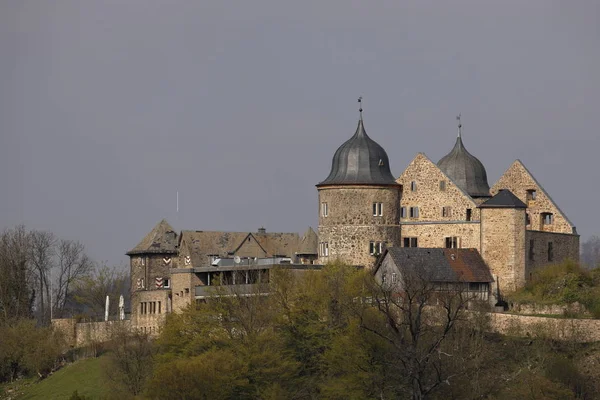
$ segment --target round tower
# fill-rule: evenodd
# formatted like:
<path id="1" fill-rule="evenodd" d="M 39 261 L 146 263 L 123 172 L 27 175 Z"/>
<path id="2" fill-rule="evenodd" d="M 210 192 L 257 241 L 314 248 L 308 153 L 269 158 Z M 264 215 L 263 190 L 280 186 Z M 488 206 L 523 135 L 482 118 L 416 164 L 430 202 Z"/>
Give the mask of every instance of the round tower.
<path id="1" fill-rule="evenodd" d="M 328 177 L 317 185 L 319 200 L 319 226 L 318 230 L 319 248 L 319 262 L 324 263 L 338 259 L 348 264 L 372 267 L 377 257 L 385 247 L 398 246 L 400 242 L 400 206 L 401 186 L 397 184 L 390 170 L 388 157 L 384 149 L 367 135 L 364 126 L 361 108 L 361 114 L 355 134 L 338 148 L 333 157 L 331 171 Z"/>

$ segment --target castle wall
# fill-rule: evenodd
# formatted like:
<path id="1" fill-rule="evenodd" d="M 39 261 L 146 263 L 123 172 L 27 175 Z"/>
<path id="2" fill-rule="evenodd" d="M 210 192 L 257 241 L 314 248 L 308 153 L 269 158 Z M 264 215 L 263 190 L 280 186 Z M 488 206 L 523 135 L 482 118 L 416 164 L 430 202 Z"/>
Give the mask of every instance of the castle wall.
<path id="1" fill-rule="evenodd" d="M 178 312 L 187 307 L 195 301 L 195 287 L 203 284 L 193 271 L 192 269 L 181 269 L 172 273 L 172 298 L 173 312 Z"/>
<path id="2" fill-rule="evenodd" d="M 550 265 L 559 264 L 567 260 L 579 261 L 579 236 L 571 234 L 554 233 L 535 231 L 526 231 L 526 276 L 528 280 L 537 269 Z M 549 253 L 549 243 L 552 243 L 551 255 Z M 531 257 L 531 250 L 533 250 L 533 257 Z M 530 246 L 533 240 L 533 247 Z"/>
<path id="3" fill-rule="evenodd" d="M 474 222 L 450 223 L 429 223 L 425 222 L 416 224 L 412 223 L 402 223 L 401 228 L 401 234 L 402 238 L 418 237 L 418 247 L 431 248 L 442 248 L 446 247 L 446 237 L 459 237 L 459 248 L 474 248 L 480 251 L 480 224 L 478 220 Z"/>
<path id="4" fill-rule="evenodd" d="M 480 252 L 484 260 L 490 268 L 491 273 L 497 281 L 501 294 L 514 291 L 525 284 L 525 238 L 526 234 L 525 227 L 525 210 L 521 208 L 481 208 L 481 247 Z"/>
<path id="5" fill-rule="evenodd" d="M 396 181 L 403 186 L 400 205 L 406 208 L 406 217 L 401 219 L 401 223 L 416 221 L 467 221 L 467 209 L 471 209 L 471 221 L 479 221 L 479 210 L 476 203 L 450 180 L 437 166 L 423 154 L 419 153 Z M 419 207 L 419 218 L 410 217 L 410 207 Z M 442 207 L 449 207 L 447 215 L 443 215 Z M 444 182 L 442 190 L 440 182 Z M 412 186 L 413 181 L 417 187 Z"/>
<path id="6" fill-rule="evenodd" d="M 399 214 L 400 186 L 381 187 L 371 186 L 332 186 L 319 188 L 319 242 L 328 244 L 329 255 L 325 257 L 320 248 L 319 262 L 323 264 L 337 259 L 350 264 L 371 267 L 377 258 L 370 254 L 370 241 L 384 243 L 388 246 L 398 246 L 400 242 Z M 382 216 L 373 216 L 373 203 L 382 203 Z M 322 203 L 327 203 L 327 216 L 323 216 L 322 209 Z"/>

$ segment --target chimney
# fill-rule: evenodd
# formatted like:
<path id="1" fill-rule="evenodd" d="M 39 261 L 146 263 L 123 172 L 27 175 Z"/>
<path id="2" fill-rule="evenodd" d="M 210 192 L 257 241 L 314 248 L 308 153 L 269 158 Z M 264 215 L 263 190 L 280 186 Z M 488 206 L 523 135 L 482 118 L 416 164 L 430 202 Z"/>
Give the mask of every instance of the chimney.
<path id="1" fill-rule="evenodd" d="M 263 227 L 262 227 L 258 229 L 258 234 L 266 234 L 266 229 Z"/>

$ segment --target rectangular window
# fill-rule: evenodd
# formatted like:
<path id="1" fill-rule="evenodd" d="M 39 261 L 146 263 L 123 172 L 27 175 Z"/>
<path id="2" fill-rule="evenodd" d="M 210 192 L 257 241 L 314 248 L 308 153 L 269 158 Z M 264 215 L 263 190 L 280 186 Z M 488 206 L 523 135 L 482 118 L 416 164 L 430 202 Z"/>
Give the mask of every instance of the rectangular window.
<path id="1" fill-rule="evenodd" d="M 161 314 L 161 303 L 159 300 L 158 305 L 158 314 Z"/>
<path id="2" fill-rule="evenodd" d="M 146 265 L 146 257 L 141 257 L 141 265 L 144 266 Z"/>
<path id="3" fill-rule="evenodd" d="M 545 225 L 549 225 L 553 224 L 554 220 L 553 214 L 551 213 L 541 213 L 542 224 Z"/>
<path id="4" fill-rule="evenodd" d="M 449 206 L 446 206 L 442 207 L 442 217 L 451 217 L 451 207 Z"/>
<path id="5" fill-rule="evenodd" d="M 459 241 L 458 237 L 446 237 L 445 240 L 445 247 L 448 248 L 458 248 L 459 246 Z"/>
<path id="6" fill-rule="evenodd" d="M 164 278 L 163 281 L 163 287 L 166 288 L 170 288 L 170 279 L 166 278 Z"/>
<path id="7" fill-rule="evenodd" d="M 410 207 L 409 211 L 410 213 L 410 218 L 418 218 L 419 216 L 419 208 L 417 207 Z"/>
<path id="8" fill-rule="evenodd" d="M 391 277 L 391 281 L 393 284 L 397 282 L 397 275 L 396 273 L 392 273 Z"/>
<path id="9" fill-rule="evenodd" d="M 378 255 L 382 254 L 385 248 L 385 243 L 383 242 L 377 242 L 371 241 L 369 245 L 369 250 L 371 255 Z"/>
<path id="10" fill-rule="evenodd" d="M 471 221 L 472 219 L 472 209 L 467 209 L 466 212 L 466 221 Z"/>
<path id="11" fill-rule="evenodd" d="M 446 187 L 446 181 L 442 180 L 439 183 L 439 187 L 440 191 L 445 191 Z"/>
<path id="12" fill-rule="evenodd" d="M 469 283 L 469 291 L 474 292 L 479 292 L 481 289 L 480 284 L 478 283 Z"/>
<path id="13" fill-rule="evenodd" d="M 411 191 L 413 191 L 413 192 L 417 190 L 417 186 L 416 181 L 412 181 L 411 184 Z"/>
<path id="14" fill-rule="evenodd" d="M 534 261 L 534 239 L 530 239 L 529 246 L 529 259 L 530 261 Z"/>
<path id="15" fill-rule="evenodd" d="M 402 218 L 406 218 L 407 214 L 407 210 L 406 207 L 401 207 L 401 213 L 400 217 Z"/>
<path id="16" fill-rule="evenodd" d="M 326 257 L 329 255 L 328 252 L 328 242 L 321 242 L 320 245 L 320 254 L 322 257 Z"/>
<path id="17" fill-rule="evenodd" d="M 526 225 L 531 225 L 531 218 L 529 213 L 527 211 L 526 213 Z"/>
<path id="18" fill-rule="evenodd" d="M 526 200 L 529 201 L 535 201 L 537 197 L 537 191 L 534 189 L 529 189 L 528 191 L 527 189 L 527 193 Z"/>
<path id="19" fill-rule="evenodd" d="M 144 303 L 142 302 L 140 302 L 140 314 L 141 314 L 145 313 L 143 312 L 144 310 Z"/>
<path id="20" fill-rule="evenodd" d="M 328 216 L 328 203 L 326 202 L 322 202 L 321 205 L 321 210 L 323 218 Z"/>
<path id="21" fill-rule="evenodd" d="M 403 247 L 418 247 L 418 239 L 415 237 L 407 237 L 403 238 Z"/>
<path id="22" fill-rule="evenodd" d="M 373 203 L 373 216 L 382 216 L 383 203 Z"/>
<path id="23" fill-rule="evenodd" d="M 548 242 L 548 249 L 547 253 L 548 261 L 550 262 L 554 260 L 553 247 L 553 242 Z"/>

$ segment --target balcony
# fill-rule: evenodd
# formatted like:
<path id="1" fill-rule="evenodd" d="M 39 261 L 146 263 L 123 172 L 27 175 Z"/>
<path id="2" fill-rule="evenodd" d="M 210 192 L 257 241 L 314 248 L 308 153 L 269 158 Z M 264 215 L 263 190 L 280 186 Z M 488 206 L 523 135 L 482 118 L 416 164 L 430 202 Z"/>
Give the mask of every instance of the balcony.
<path id="1" fill-rule="evenodd" d="M 268 284 L 242 284 L 238 285 L 230 285 L 208 286 L 195 286 L 195 297 L 200 298 L 218 296 L 223 296 L 242 295 L 244 296 L 262 294 L 267 294 L 269 289 Z"/>

